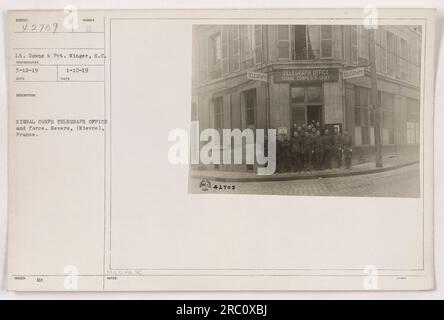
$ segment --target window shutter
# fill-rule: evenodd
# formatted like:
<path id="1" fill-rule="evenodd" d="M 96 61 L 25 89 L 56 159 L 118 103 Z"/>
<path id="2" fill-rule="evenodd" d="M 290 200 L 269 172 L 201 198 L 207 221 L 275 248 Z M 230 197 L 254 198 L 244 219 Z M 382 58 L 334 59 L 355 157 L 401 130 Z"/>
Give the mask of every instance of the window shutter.
<path id="1" fill-rule="evenodd" d="M 358 63 L 358 29 L 356 25 L 352 25 L 351 28 L 351 61 L 354 63 Z"/>
<path id="2" fill-rule="evenodd" d="M 381 56 L 381 70 L 383 73 L 387 73 L 387 34 L 385 30 L 381 29 L 380 30 L 380 44 L 381 48 L 380 52 Z"/>
<path id="3" fill-rule="evenodd" d="M 375 60 L 376 70 L 379 72 L 381 72 L 381 29 L 379 28 L 374 31 L 375 40 L 374 38 L 375 44 Z"/>
<path id="4" fill-rule="evenodd" d="M 333 56 L 333 49 L 332 44 L 333 30 L 331 25 L 322 25 L 321 28 L 321 58 L 332 58 Z"/>
<path id="5" fill-rule="evenodd" d="M 254 43 L 255 59 L 255 63 L 258 64 L 262 64 L 263 60 L 262 47 L 262 25 L 254 25 Z"/>
<path id="6" fill-rule="evenodd" d="M 290 57 L 290 26 L 288 25 L 278 25 L 277 28 L 277 36 L 278 58 L 281 59 L 289 59 Z"/>
<path id="7" fill-rule="evenodd" d="M 229 32 L 228 26 L 223 26 L 221 38 L 222 54 L 222 74 L 225 75 L 229 73 L 229 55 L 228 30 Z"/>
<path id="8" fill-rule="evenodd" d="M 204 40 L 206 41 L 200 41 L 199 60 L 199 78 L 200 82 L 208 81 L 208 39 Z"/>
<path id="9" fill-rule="evenodd" d="M 232 70 L 233 71 L 239 71 L 240 69 L 240 49 L 239 36 L 240 38 L 239 31 L 239 25 L 233 25 L 235 26 L 231 26 L 231 44 L 230 48 L 232 56 L 231 62 Z"/>

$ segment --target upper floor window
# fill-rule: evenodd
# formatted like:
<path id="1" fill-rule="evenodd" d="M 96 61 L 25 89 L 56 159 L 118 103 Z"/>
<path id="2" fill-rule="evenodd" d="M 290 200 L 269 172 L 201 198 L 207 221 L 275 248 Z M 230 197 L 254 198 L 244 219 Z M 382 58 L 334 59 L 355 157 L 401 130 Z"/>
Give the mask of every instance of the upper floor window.
<path id="1" fill-rule="evenodd" d="M 290 57 L 290 26 L 288 25 L 278 25 L 277 28 L 277 40 L 278 58 L 281 59 L 289 59 Z"/>
<path id="2" fill-rule="evenodd" d="M 400 71 L 400 75 L 402 80 L 406 80 L 408 79 L 409 67 L 408 69 L 409 59 L 408 44 L 406 40 L 401 38 L 400 41 L 400 58 L 401 62 Z"/>
<path id="3" fill-rule="evenodd" d="M 240 36 L 239 27 L 240 26 L 236 25 L 231 27 L 231 45 L 230 47 L 232 51 L 232 63 L 232 71 L 236 71 L 240 70 Z"/>
<path id="4" fill-rule="evenodd" d="M 321 27 L 321 58 L 332 58 L 333 56 L 333 50 L 332 46 L 333 40 L 333 33 L 332 26 L 330 25 L 324 25 L 322 26 Z"/>
<path id="5" fill-rule="evenodd" d="M 255 63 L 258 64 L 262 63 L 263 61 L 262 45 L 263 29 L 262 25 L 255 25 L 253 26 L 254 30 L 253 42 Z"/>
<path id="6" fill-rule="evenodd" d="M 387 54 L 388 58 L 387 65 L 387 73 L 392 76 L 395 76 L 396 70 L 395 72 L 396 66 L 396 55 L 397 48 L 395 35 L 392 32 L 388 31 L 387 34 Z"/>
<path id="7" fill-rule="evenodd" d="M 358 63 L 358 26 L 354 25 L 352 25 L 351 28 L 351 59 L 353 63 Z"/>
<path id="8" fill-rule="evenodd" d="M 229 31 L 227 26 L 223 26 L 219 32 L 215 33 L 208 38 L 208 69 L 209 79 L 215 79 L 229 73 L 228 43 L 228 31 Z"/>
<path id="9" fill-rule="evenodd" d="M 253 25 L 240 25 L 240 34 L 241 40 L 240 38 L 241 48 L 241 61 L 243 69 L 247 69 L 254 66 L 254 36 Z"/>
<path id="10" fill-rule="evenodd" d="M 358 57 L 358 62 L 362 62 L 364 63 L 368 61 L 369 61 L 369 31 L 362 26 L 359 26 L 359 30 Z"/>
<path id="11" fill-rule="evenodd" d="M 376 45 L 379 58 L 379 62 L 378 66 L 380 71 L 384 73 L 387 73 L 387 32 L 383 29 L 379 28 L 377 31 L 378 36 L 378 40 Z"/>
<path id="12" fill-rule="evenodd" d="M 209 40 L 209 53 L 210 63 L 214 65 L 214 64 L 218 64 L 221 61 L 222 57 L 222 40 L 221 33 L 219 32 L 210 37 Z"/>
<path id="13" fill-rule="evenodd" d="M 293 42 L 292 49 L 292 58 L 295 60 L 315 60 L 321 58 L 332 58 L 333 54 L 332 45 L 332 25 L 326 25 L 320 26 L 312 25 L 296 25 L 292 27 L 293 32 L 292 41 Z"/>

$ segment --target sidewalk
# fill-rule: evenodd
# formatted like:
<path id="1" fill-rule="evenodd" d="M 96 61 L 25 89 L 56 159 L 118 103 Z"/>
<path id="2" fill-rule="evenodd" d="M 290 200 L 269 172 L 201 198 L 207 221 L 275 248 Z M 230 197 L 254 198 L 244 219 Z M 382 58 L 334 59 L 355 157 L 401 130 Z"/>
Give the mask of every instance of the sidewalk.
<path id="1" fill-rule="evenodd" d="M 382 172 L 396 169 L 420 162 L 417 155 L 388 155 L 383 157 L 383 168 L 376 168 L 374 161 L 361 163 L 353 165 L 351 169 L 338 168 L 334 169 L 313 171 L 309 172 L 289 173 L 276 173 L 272 175 L 258 175 L 254 172 L 239 172 L 227 171 L 205 170 L 194 170 L 190 172 L 190 178 L 209 179 L 213 181 L 224 182 L 252 182 L 275 181 L 297 180 L 312 179 L 326 178 L 368 174 Z"/>

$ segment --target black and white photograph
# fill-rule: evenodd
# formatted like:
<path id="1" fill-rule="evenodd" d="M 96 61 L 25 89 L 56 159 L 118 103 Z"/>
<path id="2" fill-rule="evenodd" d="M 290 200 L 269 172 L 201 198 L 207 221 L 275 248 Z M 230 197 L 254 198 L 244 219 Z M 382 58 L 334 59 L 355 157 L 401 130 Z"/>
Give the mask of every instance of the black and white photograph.
<path id="1" fill-rule="evenodd" d="M 418 25 L 405 25 L 363 24 L 357 25 L 245 24 L 241 25 L 193 25 L 192 51 L 191 158 L 189 188 L 190 193 L 223 193 L 367 197 L 420 197 L 421 95 L 422 28 Z"/>

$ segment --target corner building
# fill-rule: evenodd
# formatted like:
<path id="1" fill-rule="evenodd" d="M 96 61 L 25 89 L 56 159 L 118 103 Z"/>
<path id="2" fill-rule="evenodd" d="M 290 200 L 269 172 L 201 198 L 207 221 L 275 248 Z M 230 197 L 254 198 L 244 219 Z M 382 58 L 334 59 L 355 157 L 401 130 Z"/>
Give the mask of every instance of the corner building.
<path id="1" fill-rule="evenodd" d="M 369 33 L 363 26 L 347 25 L 198 25 L 193 30 L 192 119 L 199 121 L 201 130 L 208 128 L 222 129 L 273 128 L 290 136 L 293 125 L 316 121 L 327 127 L 335 125 L 348 130 L 353 137 L 354 148 L 353 157 L 355 163 L 374 156 L 374 111 L 370 102 Z M 421 28 L 417 26 L 380 26 L 375 30 L 377 82 L 381 112 L 381 132 L 383 154 L 399 154 L 419 152 L 421 53 Z M 230 170 L 251 170 L 249 165 L 212 165 L 211 169 Z M 344 71 L 364 70 L 361 76 L 344 77 Z"/>

